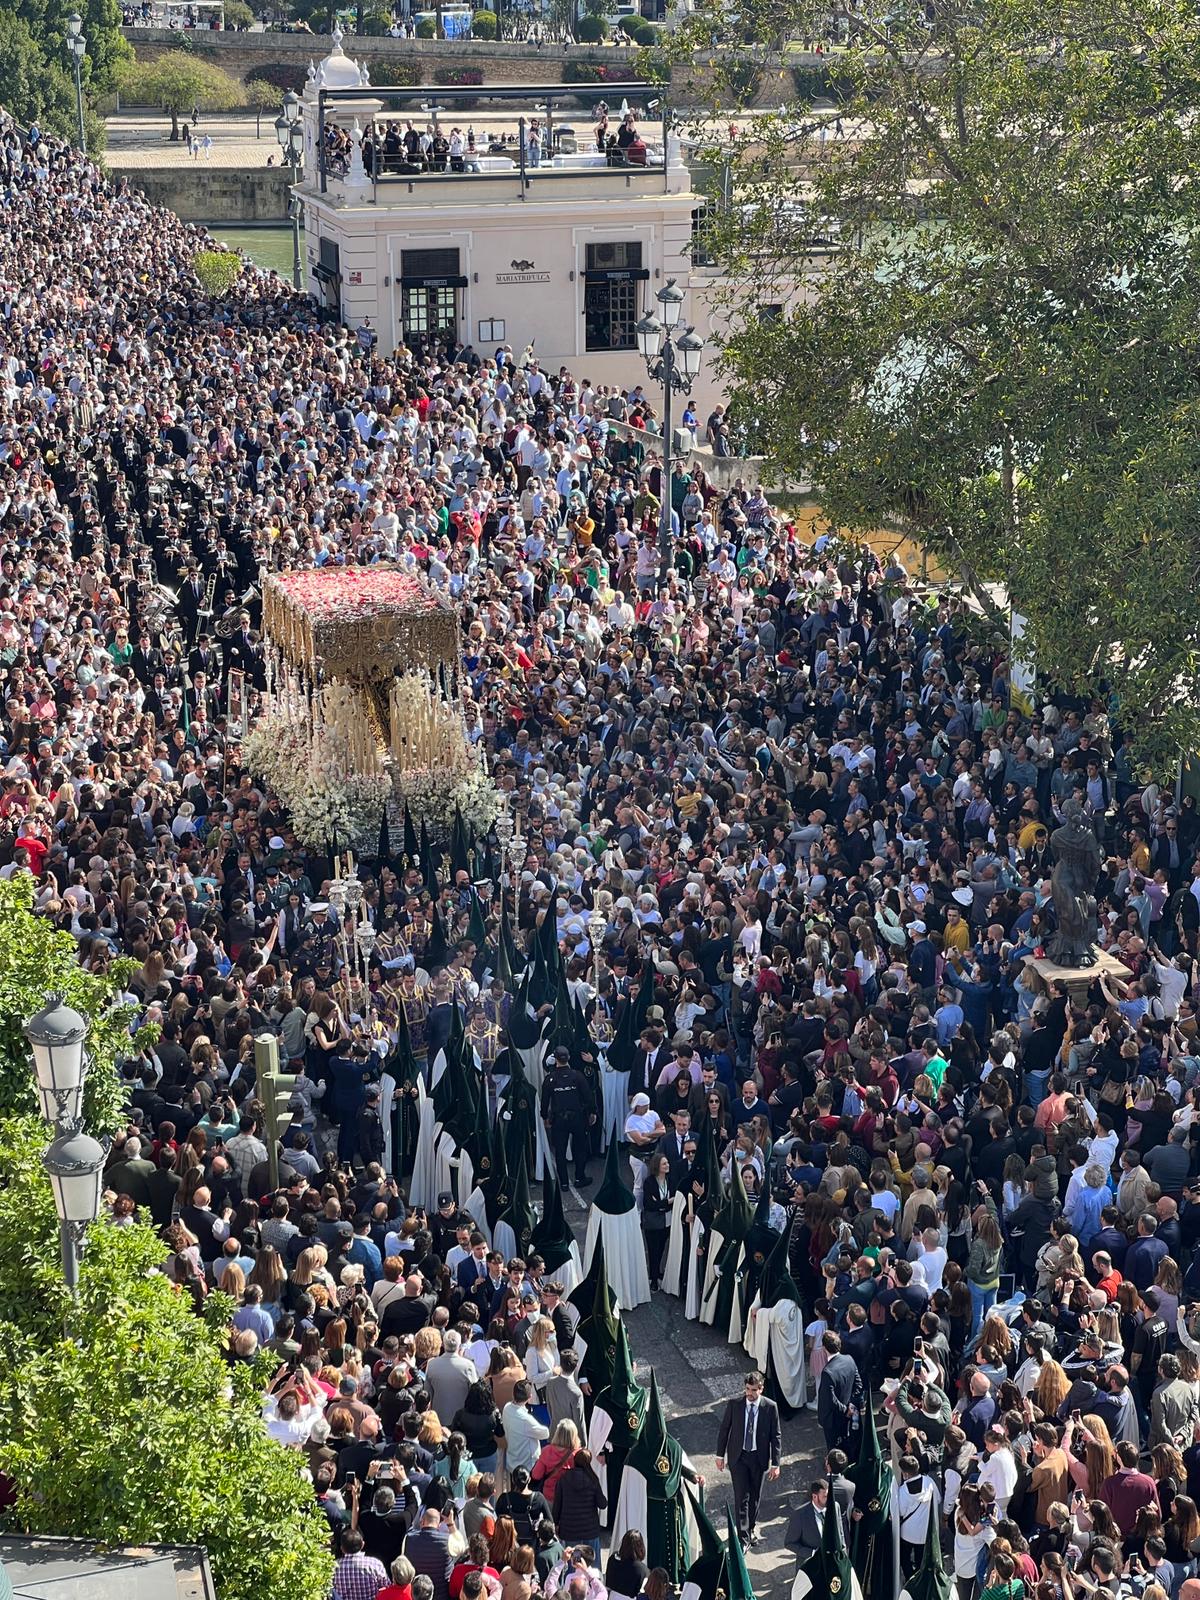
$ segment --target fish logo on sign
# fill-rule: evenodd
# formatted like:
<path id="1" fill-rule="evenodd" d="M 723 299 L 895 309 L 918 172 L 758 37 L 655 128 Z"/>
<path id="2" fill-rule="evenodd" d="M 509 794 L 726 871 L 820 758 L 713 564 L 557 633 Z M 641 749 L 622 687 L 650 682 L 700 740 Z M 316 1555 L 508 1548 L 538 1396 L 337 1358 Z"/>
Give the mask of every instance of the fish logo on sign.
<path id="1" fill-rule="evenodd" d="M 532 260 L 522 259 L 515 259 L 510 262 L 511 267 L 514 271 L 521 272 L 527 272 L 532 270 L 535 264 Z"/>

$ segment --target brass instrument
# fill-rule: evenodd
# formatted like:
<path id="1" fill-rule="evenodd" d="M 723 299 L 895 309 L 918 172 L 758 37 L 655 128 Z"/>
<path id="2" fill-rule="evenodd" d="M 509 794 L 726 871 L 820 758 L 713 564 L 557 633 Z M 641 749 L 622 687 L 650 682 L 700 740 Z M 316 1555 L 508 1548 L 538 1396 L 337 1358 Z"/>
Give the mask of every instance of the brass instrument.
<path id="1" fill-rule="evenodd" d="M 217 575 L 214 571 L 208 577 L 202 604 L 197 613 L 198 619 L 203 622 L 212 623 Z"/>

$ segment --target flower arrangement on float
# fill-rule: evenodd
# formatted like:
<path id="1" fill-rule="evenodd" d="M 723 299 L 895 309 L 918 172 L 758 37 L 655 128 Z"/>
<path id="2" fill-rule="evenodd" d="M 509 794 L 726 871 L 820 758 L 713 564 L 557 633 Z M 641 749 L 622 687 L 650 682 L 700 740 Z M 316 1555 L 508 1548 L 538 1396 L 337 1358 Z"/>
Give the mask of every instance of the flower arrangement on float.
<path id="1" fill-rule="evenodd" d="M 381 765 L 369 771 L 360 768 L 348 741 L 326 722 L 307 725 L 280 709 L 261 721 L 243 742 L 242 753 L 245 766 L 266 784 L 287 809 L 298 840 L 308 848 L 323 850 L 334 840 L 339 846 L 368 850 L 377 840 L 381 815 L 391 793 L 390 777 Z"/>

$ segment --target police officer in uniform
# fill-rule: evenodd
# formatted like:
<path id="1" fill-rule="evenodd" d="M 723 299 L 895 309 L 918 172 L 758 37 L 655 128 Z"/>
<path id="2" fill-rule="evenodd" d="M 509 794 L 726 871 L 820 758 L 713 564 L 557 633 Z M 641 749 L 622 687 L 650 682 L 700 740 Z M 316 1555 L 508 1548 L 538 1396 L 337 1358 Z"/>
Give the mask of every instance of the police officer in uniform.
<path id="1" fill-rule="evenodd" d="M 568 1186 L 567 1159 L 568 1143 L 572 1145 L 576 1170 L 576 1184 L 582 1186 L 588 1182 L 587 1162 L 589 1157 L 589 1127 L 595 1120 L 593 1096 L 584 1075 L 570 1064 L 570 1052 L 564 1047 L 555 1048 L 552 1068 L 545 1076 L 541 1093 L 541 1113 L 547 1127 L 554 1156 L 559 1184 L 563 1189 Z"/>

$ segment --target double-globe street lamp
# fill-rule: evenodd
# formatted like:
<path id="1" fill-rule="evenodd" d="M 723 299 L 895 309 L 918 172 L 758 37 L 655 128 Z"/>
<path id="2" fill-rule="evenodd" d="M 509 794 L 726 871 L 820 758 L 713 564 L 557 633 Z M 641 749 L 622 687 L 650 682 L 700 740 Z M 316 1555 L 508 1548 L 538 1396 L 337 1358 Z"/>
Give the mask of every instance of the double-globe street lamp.
<path id="1" fill-rule="evenodd" d="M 88 1134 L 82 1127 L 82 1103 L 87 1070 L 84 1042 L 88 1028 L 85 1019 L 64 1003 L 60 995 L 51 995 L 45 1007 L 27 1022 L 24 1030 L 31 1046 L 43 1119 L 54 1128 L 54 1137 L 42 1157 L 52 1186 L 59 1223 L 64 1280 L 72 1294 L 76 1292 L 81 1252 L 86 1229 L 99 1215 L 106 1146 Z"/>
<path id="2" fill-rule="evenodd" d="M 78 147 L 81 153 L 85 153 L 86 147 L 81 71 L 86 49 L 86 39 L 82 32 L 82 19 L 77 12 L 73 12 L 68 20 L 68 36 L 67 43 L 73 58 L 78 130 Z"/>
<path id="3" fill-rule="evenodd" d="M 299 97 L 290 90 L 285 97 L 281 114 L 275 121 L 276 137 L 285 159 L 292 170 L 291 185 L 297 184 L 303 159 L 304 134 Z M 301 200 L 293 193 L 290 198 L 288 212 L 292 225 L 293 247 L 293 286 L 297 291 L 303 288 L 299 225 L 303 209 Z"/>
<path id="4" fill-rule="evenodd" d="M 662 316 L 650 312 L 637 323 L 635 330 L 649 377 L 663 386 L 663 456 L 658 547 L 660 560 L 659 579 L 665 581 L 670 570 L 672 549 L 671 523 L 672 415 L 672 397 L 675 392 L 685 393 L 690 390 L 700 370 L 705 345 L 690 325 L 677 334 L 685 295 L 672 277 L 655 295 Z"/>

